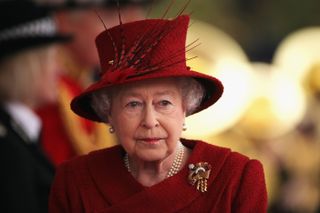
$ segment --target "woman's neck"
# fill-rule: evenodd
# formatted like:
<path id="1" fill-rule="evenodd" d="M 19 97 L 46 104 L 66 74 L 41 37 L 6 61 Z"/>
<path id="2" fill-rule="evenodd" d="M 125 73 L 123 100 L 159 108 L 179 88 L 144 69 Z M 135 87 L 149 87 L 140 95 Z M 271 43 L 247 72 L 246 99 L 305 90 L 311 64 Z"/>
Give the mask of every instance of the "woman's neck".
<path id="1" fill-rule="evenodd" d="M 130 160 L 126 154 L 125 162 L 128 169 L 136 180 L 144 186 L 150 187 L 150 186 L 154 185 L 175 174 L 182 169 L 187 161 L 188 157 L 190 156 L 191 150 L 190 150 L 182 145 L 178 147 L 175 152 L 163 161 L 147 162 L 136 162 L 138 161 L 133 162 L 131 158 Z"/>

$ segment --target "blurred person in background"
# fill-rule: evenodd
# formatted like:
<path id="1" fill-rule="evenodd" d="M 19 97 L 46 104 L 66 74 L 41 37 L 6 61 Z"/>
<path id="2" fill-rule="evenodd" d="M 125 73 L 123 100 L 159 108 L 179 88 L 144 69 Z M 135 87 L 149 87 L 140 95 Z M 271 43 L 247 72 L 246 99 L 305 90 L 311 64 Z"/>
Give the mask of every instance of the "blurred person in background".
<path id="1" fill-rule="evenodd" d="M 37 111 L 43 122 L 43 146 L 45 151 L 53 162 L 56 165 L 75 156 L 85 154 L 93 150 L 113 145 L 115 144 L 113 136 L 104 132 L 108 132 L 106 125 L 92 122 L 84 119 L 72 113 L 70 109 L 69 104 L 72 98 L 80 93 L 88 84 L 93 82 L 98 71 L 99 61 L 94 44 L 95 36 L 105 28 L 99 19 L 98 14 L 109 27 L 119 23 L 117 16 L 118 7 L 115 1 L 49 1 L 41 0 L 37 3 L 48 4 L 56 8 L 56 18 L 59 30 L 64 33 L 72 33 L 74 37 L 73 41 L 61 48 L 59 52 L 60 60 L 65 69 L 65 75 L 61 79 L 59 85 L 59 95 L 57 102 L 43 107 Z M 135 1 L 131 0 L 120 1 L 122 18 L 124 22 L 130 21 L 141 18 L 145 16 L 145 5 L 152 0 Z"/>
<path id="2" fill-rule="evenodd" d="M 301 213 L 310 212 L 315 213 L 320 211 L 320 140 L 320 110 L 319 112 L 320 104 L 320 62 L 312 63 L 305 69 L 306 75 L 303 81 L 303 86 L 307 102 L 307 109 L 303 118 L 294 130 L 288 134 L 272 142 L 272 150 L 278 158 L 281 166 L 280 186 L 279 186 L 277 198 L 270 206 L 270 212 L 275 213 Z"/>
<path id="3" fill-rule="evenodd" d="M 40 145 L 42 124 L 40 118 L 35 114 L 34 110 L 42 105 L 55 100 L 57 95 L 57 86 L 59 71 L 56 54 L 58 43 L 69 41 L 71 36 L 58 33 L 53 16 L 47 8 L 37 6 L 30 1 L 11 1 L 0 1 L 0 97 L 0 162 L 1 166 L 0 183 L 0 192 L 1 196 L 0 207 L 0 212 L 17 213 L 25 212 L 40 213 L 47 212 L 47 206 L 49 191 L 54 173 L 54 167 L 43 152 Z"/>

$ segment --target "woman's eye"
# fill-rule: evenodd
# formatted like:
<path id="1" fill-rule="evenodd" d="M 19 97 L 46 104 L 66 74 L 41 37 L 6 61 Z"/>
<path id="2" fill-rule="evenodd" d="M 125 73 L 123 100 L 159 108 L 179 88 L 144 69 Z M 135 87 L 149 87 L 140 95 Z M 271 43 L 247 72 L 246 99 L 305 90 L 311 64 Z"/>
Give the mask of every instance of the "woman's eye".
<path id="1" fill-rule="evenodd" d="M 167 106 L 172 105 L 172 103 L 171 102 L 166 100 L 163 100 L 159 102 L 159 105 L 164 107 Z"/>
<path id="2" fill-rule="evenodd" d="M 133 101 L 129 102 L 127 105 L 126 103 L 126 107 L 133 108 L 137 108 L 135 107 L 141 106 L 141 103 L 137 101 Z"/>

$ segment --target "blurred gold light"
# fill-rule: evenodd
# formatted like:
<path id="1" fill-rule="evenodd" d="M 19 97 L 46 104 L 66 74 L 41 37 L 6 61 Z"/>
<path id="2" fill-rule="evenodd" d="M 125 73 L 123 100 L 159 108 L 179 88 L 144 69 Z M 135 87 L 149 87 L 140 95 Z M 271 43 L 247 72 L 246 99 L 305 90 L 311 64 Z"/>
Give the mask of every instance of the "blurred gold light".
<path id="1" fill-rule="evenodd" d="M 295 80 L 303 82 L 308 73 L 314 65 L 320 63 L 320 27 L 308 27 L 294 32 L 285 38 L 278 47 L 274 56 L 273 63 L 277 66 L 282 67 L 282 71 Z"/>
<path id="2" fill-rule="evenodd" d="M 197 20 L 190 28 L 187 40 L 187 44 L 199 38 L 202 44 L 188 53 L 189 57 L 196 55 L 197 59 L 188 61 L 188 65 L 193 69 L 216 77 L 221 80 L 225 88 L 223 96 L 214 106 L 187 118 L 186 123 L 189 130 L 183 134 L 190 138 L 207 137 L 221 132 L 232 126 L 241 116 L 245 111 L 251 99 L 252 75 L 252 71 L 250 67 L 246 56 L 241 48 L 231 37 L 210 25 L 208 25 Z"/>
<path id="3" fill-rule="evenodd" d="M 256 63 L 252 65 L 255 69 L 256 81 L 256 85 L 253 87 L 256 93 L 253 101 L 250 107 L 241 120 L 239 124 L 240 128 L 250 137 L 257 139 L 269 139 L 279 137 L 294 129 L 303 118 L 306 110 L 306 102 L 304 93 L 302 87 L 295 81 L 289 78 L 273 66 L 268 64 Z"/>
<path id="4" fill-rule="evenodd" d="M 304 80 L 302 84 L 306 90 L 306 91 L 310 96 L 315 97 L 320 95 L 320 60 L 319 62 L 313 65 L 307 73 L 308 73 Z"/>

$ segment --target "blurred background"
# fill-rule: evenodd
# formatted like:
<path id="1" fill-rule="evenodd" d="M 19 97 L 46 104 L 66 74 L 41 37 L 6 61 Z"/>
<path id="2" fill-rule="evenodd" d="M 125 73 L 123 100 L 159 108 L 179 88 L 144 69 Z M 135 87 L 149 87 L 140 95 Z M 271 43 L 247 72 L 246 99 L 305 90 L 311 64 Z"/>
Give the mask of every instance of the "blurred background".
<path id="1" fill-rule="evenodd" d="M 187 62 L 192 69 L 216 76 L 223 82 L 225 89 L 223 97 L 211 108 L 188 118 L 186 123 L 188 129 L 185 133 L 184 137 L 201 139 L 220 146 L 230 147 L 234 150 L 260 160 L 264 166 L 269 197 L 269 212 L 298 213 L 320 212 L 320 59 L 320 0 L 284 0 L 280 1 L 270 0 L 195 0 L 190 2 L 184 13 L 191 14 L 191 23 L 187 40 L 187 44 L 199 39 L 201 45 L 187 53 L 188 58 L 198 57 Z M 174 17 L 188 1 L 184 0 L 155 0 L 150 11 L 150 4 L 143 4 L 145 15 L 149 18 L 161 18 L 170 2 L 174 2 L 166 17 Z M 110 10 L 103 19 L 109 27 L 116 25 L 118 21 L 110 21 Z M 132 8 L 127 8 L 124 20 L 130 20 Z M 37 0 L 37 2 L 64 2 L 57 0 Z M 90 46 L 94 46 L 94 38 L 89 41 Z M 83 0 L 77 2 L 92 2 Z M 101 23 L 100 30 L 104 29 Z M 84 29 L 83 34 L 89 31 Z M 65 106 L 70 106 L 67 101 Z"/>
<path id="2" fill-rule="evenodd" d="M 185 134 L 186 137 L 201 138 L 214 144 L 228 147 L 262 161 L 264 165 L 269 196 L 269 212 L 320 212 L 320 75 L 320 0 L 285 0 L 281 1 L 269 0 L 199 0 L 190 2 L 186 11 L 192 17 L 187 44 L 199 38 L 201 45 L 187 53 L 190 57 L 197 56 L 197 58 L 187 62 L 192 69 L 214 75 L 221 79 L 225 87 L 225 93 L 215 106 L 211 108 L 188 118 L 186 122 L 188 129 Z M 161 17 L 166 7 L 170 4 L 170 0 L 158 1 L 150 17 Z M 177 0 L 166 17 L 174 17 L 187 1 Z"/>

